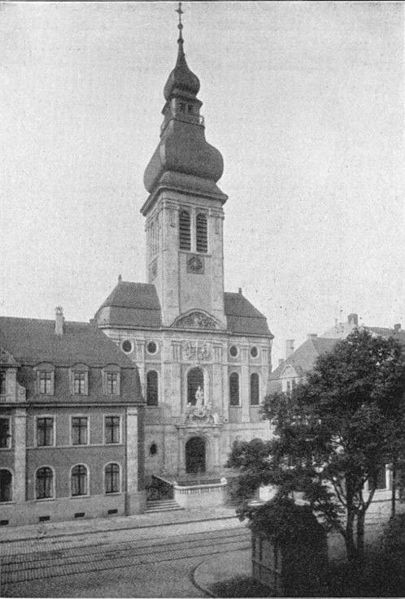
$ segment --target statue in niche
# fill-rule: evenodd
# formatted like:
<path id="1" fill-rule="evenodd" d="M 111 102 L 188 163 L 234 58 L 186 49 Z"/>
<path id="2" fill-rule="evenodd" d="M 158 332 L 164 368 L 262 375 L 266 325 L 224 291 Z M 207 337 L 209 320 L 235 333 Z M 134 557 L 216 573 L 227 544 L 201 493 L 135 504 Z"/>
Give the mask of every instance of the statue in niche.
<path id="1" fill-rule="evenodd" d="M 196 401 L 195 405 L 197 408 L 201 408 L 203 406 L 204 400 L 204 393 L 200 385 L 199 385 L 195 394 L 195 397 Z"/>

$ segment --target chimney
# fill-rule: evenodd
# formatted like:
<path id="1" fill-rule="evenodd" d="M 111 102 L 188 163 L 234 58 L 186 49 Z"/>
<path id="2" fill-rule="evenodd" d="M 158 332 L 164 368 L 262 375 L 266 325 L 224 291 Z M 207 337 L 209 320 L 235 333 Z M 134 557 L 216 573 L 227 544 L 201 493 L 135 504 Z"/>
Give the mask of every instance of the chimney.
<path id="1" fill-rule="evenodd" d="M 242 289 L 240 286 L 238 289 L 238 293 L 241 294 L 242 294 Z"/>
<path id="2" fill-rule="evenodd" d="M 318 337 L 318 335 L 314 333 L 309 333 L 311 334 L 307 334 L 307 339 L 313 339 Z"/>
<path id="3" fill-rule="evenodd" d="M 64 322 L 63 309 L 61 306 L 57 306 L 55 312 L 55 334 L 58 335 L 63 335 L 64 329 Z"/>
<path id="4" fill-rule="evenodd" d="M 120 273 L 118 276 L 118 283 L 122 282 L 122 276 Z"/>
<path id="5" fill-rule="evenodd" d="M 294 352 L 294 339 L 289 339 L 287 340 L 286 341 L 286 359 L 288 359 L 290 355 Z"/>
<path id="6" fill-rule="evenodd" d="M 358 326 L 358 315 L 355 313 L 353 313 L 348 315 L 348 321 L 349 325 Z"/>
<path id="7" fill-rule="evenodd" d="M 394 329 L 397 334 L 401 329 L 401 323 L 396 323 L 398 324 L 394 324 Z"/>

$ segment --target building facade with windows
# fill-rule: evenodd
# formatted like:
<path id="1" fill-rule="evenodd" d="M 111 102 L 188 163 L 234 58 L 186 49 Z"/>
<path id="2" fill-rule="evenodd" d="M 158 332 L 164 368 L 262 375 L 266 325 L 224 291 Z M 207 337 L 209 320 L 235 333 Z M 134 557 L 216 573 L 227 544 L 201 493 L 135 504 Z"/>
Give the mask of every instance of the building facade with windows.
<path id="1" fill-rule="evenodd" d="M 95 327 L 87 323 L 64 322 L 62 311 L 58 308 L 55 321 L 0 317 L 0 525 L 12 525 L 101 516 L 131 514 L 143 511 L 144 503 L 143 446 L 143 401 L 136 367 L 112 342 Z"/>
<path id="2" fill-rule="evenodd" d="M 200 83 L 186 63 L 180 30 L 177 62 L 164 87 L 163 121 L 158 146 L 145 171 L 144 182 L 149 194 L 140 211 L 145 219 L 147 256 L 146 260 L 147 284 L 120 280 L 94 316 L 98 327 L 118 345 L 138 366 L 146 403 L 145 414 L 145 465 L 147 474 L 170 474 L 175 477 L 222 471 L 234 440 L 266 437 L 270 434 L 268 423 L 261 420 L 259 406 L 266 393 L 271 365 L 272 336 L 265 317 L 241 293 L 224 293 L 223 231 L 225 195 L 216 184 L 224 171 L 221 153 L 206 141 L 204 120 L 200 113 L 202 103 L 197 97 Z"/>

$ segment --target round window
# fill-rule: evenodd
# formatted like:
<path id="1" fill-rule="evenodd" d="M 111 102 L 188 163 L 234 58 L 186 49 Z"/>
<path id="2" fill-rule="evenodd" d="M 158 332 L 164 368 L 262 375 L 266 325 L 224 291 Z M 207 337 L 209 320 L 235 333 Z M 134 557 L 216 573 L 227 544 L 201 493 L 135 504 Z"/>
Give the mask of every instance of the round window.
<path id="1" fill-rule="evenodd" d="M 256 358 L 258 355 L 258 348 L 255 346 L 253 346 L 250 351 L 251 356 L 254 358 Z"/>
<path id="2" fill-rule="evenodd" d="M 122 343 L 122 350 L 126 353 L 131 353 L 133 350 L 133 346 L 132 342 L 128 340 L 124 340 Z"/>
<path id="3" fill-rule="evenodd" d="M 157 350 L 157 345 L 154 341 L 150 341 L 147 345 L 147 352 L 150 354 L 155 354 Z"/>
<path id="4" fill-rule="evenodd" d="M 229 352 L 232 357 L 236 357 L 238 354 L 238 349 L 235 345 L 231 346 Z"/>

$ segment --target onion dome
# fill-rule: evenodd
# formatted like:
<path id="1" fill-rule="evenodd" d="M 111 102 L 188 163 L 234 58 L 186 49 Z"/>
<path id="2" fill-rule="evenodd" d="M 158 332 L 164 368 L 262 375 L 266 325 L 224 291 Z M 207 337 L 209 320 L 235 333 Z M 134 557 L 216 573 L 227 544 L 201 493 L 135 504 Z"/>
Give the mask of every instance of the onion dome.
<path id="1" fill-rule="evenodd" d="M 200 83 L 198 78 L 188 67 L 185 56 L 183 46 L 183 39 L 179 37 L 178 44 L 178 52 L 177 61 L 175 67 L 170 74 L 164 88 L 164 96 L 166 100 L 169 100 L 172 95 L 179 92 L 185 92 L 194 96 L 196 96 L 200 88 Z"/>

